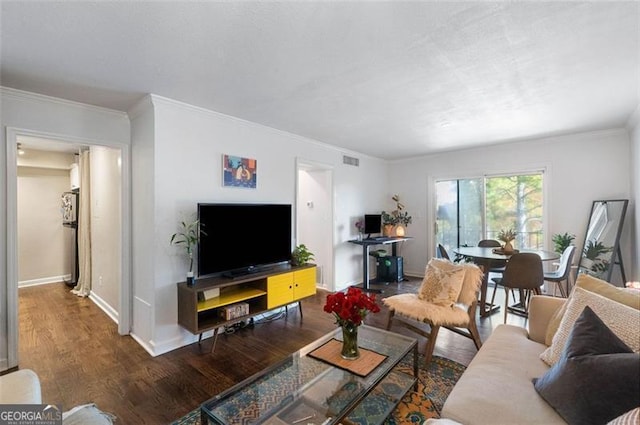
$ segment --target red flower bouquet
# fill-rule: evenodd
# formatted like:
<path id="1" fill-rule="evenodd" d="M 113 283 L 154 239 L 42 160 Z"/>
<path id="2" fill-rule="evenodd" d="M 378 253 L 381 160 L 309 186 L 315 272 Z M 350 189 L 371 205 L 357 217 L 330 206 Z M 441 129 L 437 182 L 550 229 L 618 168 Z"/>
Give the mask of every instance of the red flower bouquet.
<path id="1" fill-rule="evenodd" d="M 338 292 L 327 295 L 327 300 L 323 311 L 335 314 L 336 319 L 336 323 L 342 326 L 349 324 L 357 326 L 361 325 L 364 318 L 368 312 L 376 313 L 380 311 L 379 307 L 376 303 L 375 294 L 365 295 L 360 288 L 349 287 L 346 293 L 342 292 Z"/>

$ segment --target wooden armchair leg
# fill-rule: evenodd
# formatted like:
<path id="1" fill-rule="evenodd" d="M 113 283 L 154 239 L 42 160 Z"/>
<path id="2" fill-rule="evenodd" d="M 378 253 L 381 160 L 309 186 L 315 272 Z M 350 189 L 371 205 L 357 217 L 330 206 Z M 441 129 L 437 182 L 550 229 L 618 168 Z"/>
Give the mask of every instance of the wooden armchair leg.
<path id="1" fill-rule="evenodd" d="M 431 325 L 431 329 L 429 335 L 426 345 L 425 352 L 425 366 L 427 369 L 432 359 L 433 353 L 435 346 L 436 341 L 440 326 Z"/>
<path id="2" fill-rule="evenodd" d="M 386 330 L 390 330 L 392 323 L 392 322 L 395 312 L 394 310 L 390 310 L 389 313 L 386 326 Z"/>
<path id="3" fill-rule="evenodd" d="M 468 328 L 467 328 L 477 349 L 479 350 L 481 348 L 482 344 L 475 320 L 472 320 L 469 324 Z"/>

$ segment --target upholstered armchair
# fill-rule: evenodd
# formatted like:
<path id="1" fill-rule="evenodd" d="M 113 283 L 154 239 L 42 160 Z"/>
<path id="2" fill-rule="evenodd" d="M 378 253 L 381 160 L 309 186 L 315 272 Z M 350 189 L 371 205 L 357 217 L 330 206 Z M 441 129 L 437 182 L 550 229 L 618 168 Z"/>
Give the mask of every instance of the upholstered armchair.
<path id="1" fill-rule="evenodd" d="M 482 344 L 475 321 L 478 293 L 481 286 L 483 274 L 481 269 L 473 264 L 455 264 L 448 260 L 435 258 L 430 260 L 427 266 L 424 279 L 417 293 L 398 294 L 381 300 L 389 308 L 390 312 L 386 328 L 390 329 L 393 323 L 407 328 L 427 338 L 425 354 L 425 364 L 428 365 L 431 361 L 438 333 L 442 327 L 473 340 L 477 350 Z M 418 327 L 416 322 L 429 324 L 430 329 L 429 333 Z"/>

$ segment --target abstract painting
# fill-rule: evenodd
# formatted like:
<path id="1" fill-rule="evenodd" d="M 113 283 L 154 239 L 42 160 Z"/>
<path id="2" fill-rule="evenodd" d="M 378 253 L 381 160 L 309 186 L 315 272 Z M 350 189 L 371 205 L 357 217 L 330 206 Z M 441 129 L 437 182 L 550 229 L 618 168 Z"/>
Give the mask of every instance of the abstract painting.
<path id="1" fill-rule="evenodd" d="M 257 184 L 257 160 L 248 158 L 244 158 L 225 154 L 223 157 L 223 186 L 228 187 L 233 187 L 256 188 Z"/>

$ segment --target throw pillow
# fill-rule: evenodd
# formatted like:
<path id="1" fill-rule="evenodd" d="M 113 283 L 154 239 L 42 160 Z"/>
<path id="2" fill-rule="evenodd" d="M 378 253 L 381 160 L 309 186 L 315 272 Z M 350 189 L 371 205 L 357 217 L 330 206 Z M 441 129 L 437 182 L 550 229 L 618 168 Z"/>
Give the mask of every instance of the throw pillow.
<path id="1" fill-rule="evenodd" d="M 629 411 L 625 413 L 611 421 L 606 424 L 608 425 L 638 425 L 640 422 L 640 407 L 636 407 L 636 408 Z"/>
<path id="2" fill-rule="evenodd" d="M 533 379 L 535 390 L 571 425 L 603 424 L 634 408 L 637 404 L 640 397 L 640 354 L 634 352 L 619 338 L 606 325 L 589 307 L 585 307 L 573 326 L 566 346 L 558 363 L 538 379 Z"/>
<path id="3" fill-rule="evenodd" d="M 448 306 L 453 306 L 456 302 L 462 287 L 465 273 L 464 267 L 456 265 L 445 260 L 439 259 L 431 259 L 427 265 L 424 278 L 418 293 L 419 298 L 437 305 Z"/>
<path id="4" fill-rule="evenodd" d="M 573 291 L 571 299 L 567 303 L 567 308 L 557 331 L 552 340 L 552 344 L 540 355 L 541 359 L 551 367 L 559 360 L 575 321 L 587 305 L 598 315 L 611 330 L 636 352 L 640 351 L 640 311 L 583 289 L 577 286 Z"/>
<path id="5" fill-rule="evenodd" d="M 618 288 L 605 281 L 583 273 L 577 277 L 575 286 L 582 288 L 590 292 L 595 293 L 618 302 L 640 310 L 640 294 L 634 292 L 624 288 Z M 567 301 L 552 317 L 547 328 L 545 339 L 545 345 L 550 346 L 553 338 L 565 313 L 568 302 L 571 298 L 571 293 Z"/>

